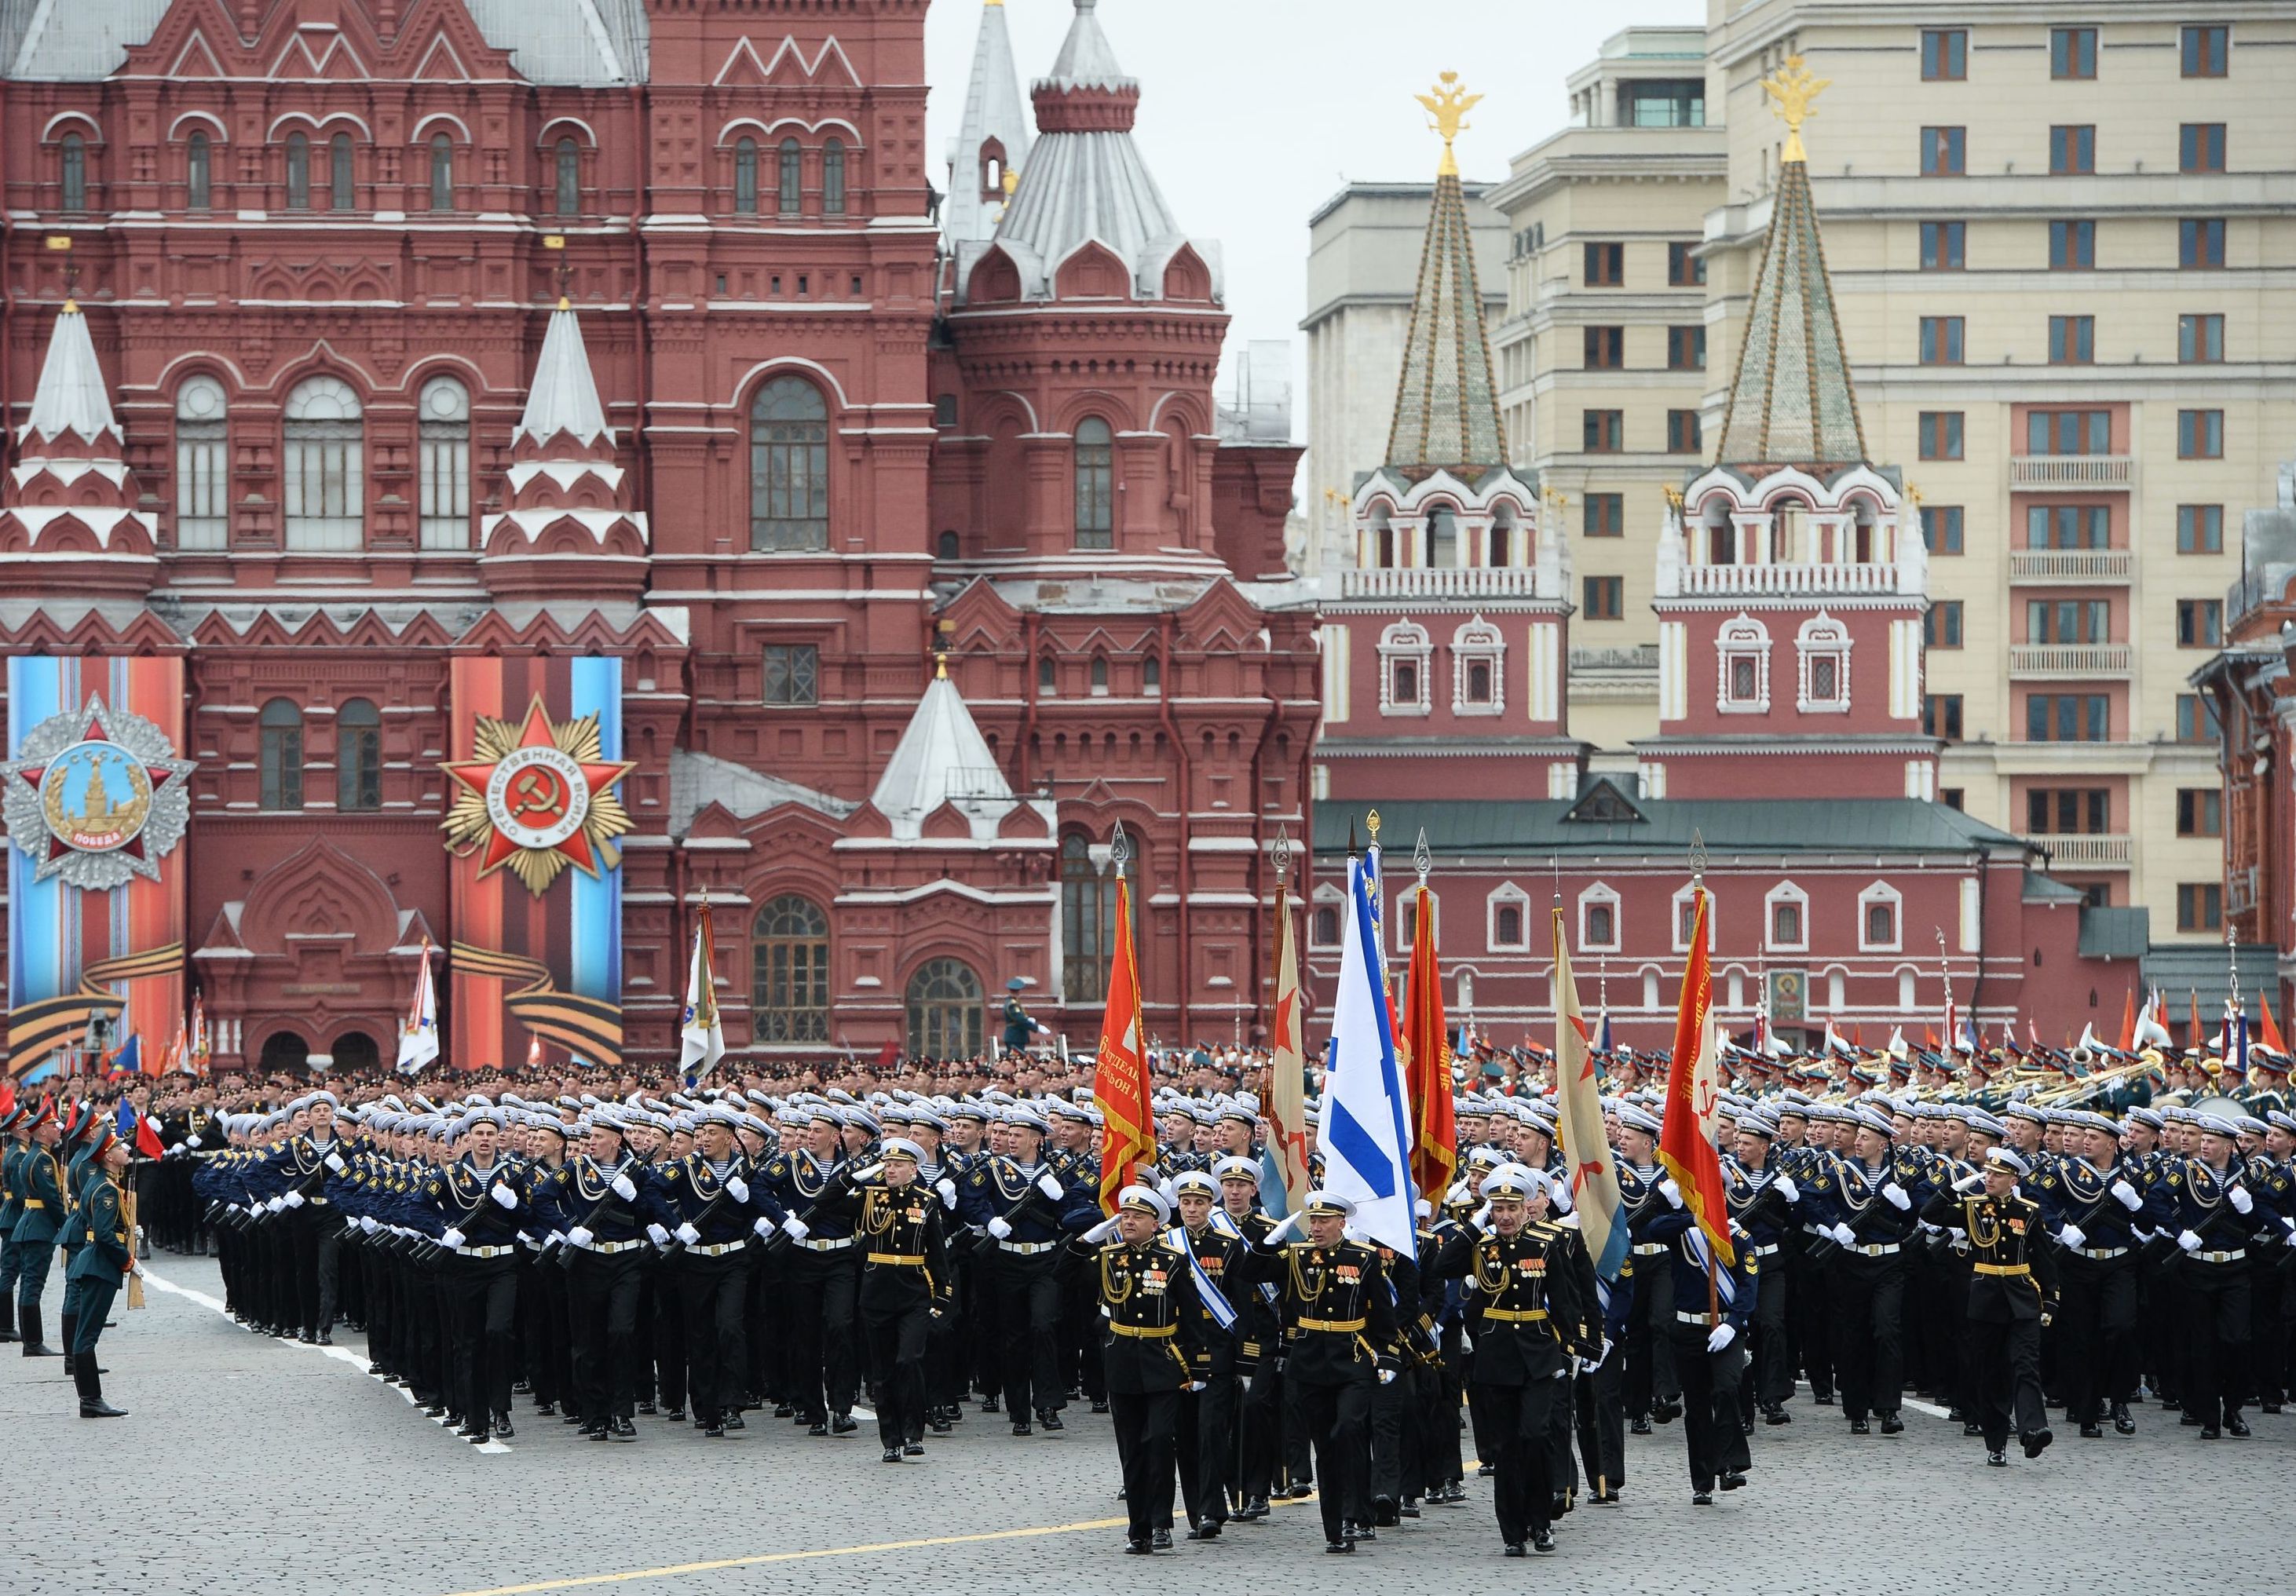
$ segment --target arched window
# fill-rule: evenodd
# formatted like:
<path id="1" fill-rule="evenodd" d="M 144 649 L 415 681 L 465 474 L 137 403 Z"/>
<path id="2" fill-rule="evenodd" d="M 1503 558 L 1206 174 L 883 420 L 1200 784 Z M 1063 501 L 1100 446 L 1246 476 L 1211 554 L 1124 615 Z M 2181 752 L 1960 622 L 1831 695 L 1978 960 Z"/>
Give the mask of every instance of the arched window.
<path id="1" fill-rule="evenodd" d="M 961 544 L 959 536 L 955 530 L 944 530 L 937 536 L 937 559 L 946 561 L 958 560 L 961 554 Z"/>
<path id="2" fill-rule="evenodd" d="M 824 1042 L 828 1039 L 830 928 L 824 912 L 811 900 L 798 895 L 782 895 L 768 901 L 754 918 L 752 937 L 753 1026 L 757 1041 L 769 1043 Z"/>
<path id="3" fill-rule="evenodd" d="M 561 217 L 573 217 L 580 214 L 580 150 L 575 140 L 570 137 L 561 137 L 555 147 L 554 200 L 555 214 Z"/>
<path id="4" fill-rule="evenodd" d="M 1161 676 L 1160 659 L 1151 654 L 1143 663 L 1142 681 L 1144 695 L 1151 697 L 1160 696 Z"/>
<path id="5" fill-rule="evenodd" d="M 1336 947 L 1341 945 L 1340 909 L 1335 905 L 1327 904 L 1316 905 L 1310 921 L 1310 945 L 1327 948 Z"/>
<path id="6" fill-rule="evenodd" d="M 966 1060 L 982 1052 L 983 1005 L 981 983 L 974 970 L 959 960 L 945 958 L 928 961 L 912 976 L 906 989 L 908 1052 L 914 1058 Z"/>
<path id="7" fill-rule="evenodd" d="M 299 131 L 290 135 L 286 143 L 286 207 L 292 211 L 310 209 L 310 154 L 308 138 Z"/>
<path id="8" fill-rule="evenodd" d="M 176 403 L 176 546 L 186 550 L 222 550 L 227 544 L 228 464 L 226 405 L 224 389 L 215 379 L 202 375 L 191 378 L 179 391 Z"/>
<path id="9" fill-rule="evenodd" d="M 337 808 L 349 813 L 381 809 L 381 722 L 376 705 L 364 698 L 345 701 L 337 713 Z"/>
<path id="10" fill-rule="evenodd" d="M 1095 416 L 1079 422 L 1075 432 L 1075 503 L 1076 547 L 1086 549 L 1112 549 L 1112 511 L 1113 480 L 1112 434 L 1107 422 Z"/>
<path id="11" fill-rule="evenodd" d="M 67 133 L 60 142 L 60 164 L 61 209 L 70 213 L 86 209 L 87 195 L 86 156 L 85 140 L 79 133 Z"/>
<path id="12" fill-rule="evenodd" d="M 286 546 L 291 551 L 357 550 L 364 542 L 363 413 L 358 397 L 348 385 L 331 376 L 308 378 L 290 393 L 284 413 L 283 464 Z"/>
<path id="13" fill-rule="evenodd" d="M 758 208 L 758 149 L 755 139 L 745 136 L 736 143 L 734 160 L 734 209 L 740 214 L 755 214 Z"/>
<path id="14" fill-rule="evenodd" d="M 1112 880 L 1103 881 L 1091 857 L 1086 837 L 1072 831 L 1062 839 L 1060 858 L 1063 954 L 1062 996 L 1071 1002 L 1097 1002 L 1105 998 L 1113 931 L 1114 888 Z"/>
<path id="15" fill-rule="evenodd" d="M 800 214 L 801 209 L 802 151 L 798 141 L 792 137 L 785 139 L 780 145 L 778 154 L 778 208 L 780 215 L 791 216 Z"/>
<path id="16" fill-rule="evenodd" d="M 1450 508 L 1439 505 L 1432 510 L 1428 523 L 1425 566 L 1435 569 L 1449 569 L 1458 564 L 1458 540 L 1456 515 Z"/>
<path id="17" fill-rule="evenodd" d="M 454 151 L 453 140 L 446 131 L 435 133 L 430 143 L 429 208 L 435 212 L 451 211 L 455 209 L 453 157 Z"/>
<path id="18" fill-rule="evenodd" d="M 825 215 L 843 215 L 847 209 L 847 164 L 845 145 L 833 136 L 824 143 L 823 153 L 823 209 Z"/>
<path id="19" fill-rule="evenodd" d="M 210 208 L 212 164 L 210 139 L 205 132 L 193 132 L 187 142 L 186 203 L 189 209 L 202 210 Z"/>
<path id="20" fill-rule="evenodd" d="M 340 211 L 353 209 L 356 201 L 356 189 L 354 181 L 352 141 L 348 133 L 338 132 L 330 140 L 330 178 L 331 209 Z"/>
<path id="21" fill-rule="evenodd" d="M 467 390 L 458 380 L 443 376 L 431 379 L 422 389 L 418 415 L 420 544 L 426 549 L 464 549 L 470 545 L 470 404 Z"/>
<path id="22" fill-rule="evenodd" d="M 1089 688 L 1093 696 L 1106 696 L 1110 690 L 1108 660 L 1104 656 L 1095 655 L 1091 660 L 1089 667 Z"/>
<path id="23" fill-rule="evenodd" d="M 1498 509 L 1487 539 L 1487 565 L 1493 569 L 1504 569 L 1513 565 L 1514 519 L 1512 507 L 1503 504 Z"/>
<path id="24" fill-rule="evenodd" d="M 819 551 L 828 547 L 827 407 L 819 390 L 800 378 L 783 377 L 767 383 L 758 393 L 751 411 L 752 549 L 760 552 Z"/>
<path id="25" fill-rule="evenodd" d="M 301 711 L 292 701 L 283 698 L 266 702 L 259 713 L 260 808 L 268 811 L 299 811 L 303 806 L 303 736 Z"/>
<path id="26" fill-rule="evenodd" d="M 1397 563 L 1395 539 L 1390 511 L 1385 503 L 1374 507 L 1370 520 L 1375 545 L 1374 557 L 1379 569 L 1393 569 Z"/>

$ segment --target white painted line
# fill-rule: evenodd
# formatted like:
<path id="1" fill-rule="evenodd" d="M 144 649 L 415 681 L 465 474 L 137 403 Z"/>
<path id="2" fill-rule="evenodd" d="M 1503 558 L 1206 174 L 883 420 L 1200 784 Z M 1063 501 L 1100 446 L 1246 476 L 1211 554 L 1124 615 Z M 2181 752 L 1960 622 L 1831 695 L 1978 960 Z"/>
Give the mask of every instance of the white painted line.
<path id="1" fill-rule="evenodd" d="M 401 1395 L 411 1406 L 415 1400 L 411 1391 L 390 1384 L 381 1375 L 368 1374 L 367 1360 L 348 1347 L 312 1346 L 291 1338 L 280 1338 L 279 1346 L 315 1353 L 340 1363 Z M 230 1313 L 223 1302 L 206 1293 L 172 1282 L 154 1273 L 146 1264 L 142 1270 L 144 1283 L 169 1294 L 181 1297 L 227 1319 Z M 491 1438 L 469 1449 L 483 1454 L 509 1454 L 512 1450 L 507 1444 Z M 443 1428 L 444 1418 L 432 1420 Z"/>

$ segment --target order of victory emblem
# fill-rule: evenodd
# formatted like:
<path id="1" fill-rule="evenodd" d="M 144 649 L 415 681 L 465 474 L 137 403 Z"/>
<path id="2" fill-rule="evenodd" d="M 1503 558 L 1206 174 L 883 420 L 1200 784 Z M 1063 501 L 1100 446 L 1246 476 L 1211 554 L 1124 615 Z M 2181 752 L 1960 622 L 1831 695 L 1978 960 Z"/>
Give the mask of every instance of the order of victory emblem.
<path id="1" fill-rule="evenodd" d="M 160 861 L 183 839 L 189 818 L 188 777 L 195 762 L 178 759 L 166 733 L 149 720 L 107 706 L 93 696 L 83 709 L 50 717 L 28 732 L 13 760 L 0 764 L 0 810 L 12 842 L 36 861 L 35 880 L 55 877 L 82 890 L 107 891 L 136 879 L 160 880 Z"/>
<path id="2" fill-rule="evenodd" d="M 460 789 L 442 827 L 448 848 L 458 855 L 479 853 L 480 878 L 506 865 L 532 894 L 541 895 L 570 863 L 595 879 L 619 861 L 611 839 L 629 831 L 633 823 L 613 789 L 636 764 L 605 759 L 597 716 L 554 724 L 537 696 L 521 724 L 479 716 L 474 731 L 474 759 L 441 765 Z"/>

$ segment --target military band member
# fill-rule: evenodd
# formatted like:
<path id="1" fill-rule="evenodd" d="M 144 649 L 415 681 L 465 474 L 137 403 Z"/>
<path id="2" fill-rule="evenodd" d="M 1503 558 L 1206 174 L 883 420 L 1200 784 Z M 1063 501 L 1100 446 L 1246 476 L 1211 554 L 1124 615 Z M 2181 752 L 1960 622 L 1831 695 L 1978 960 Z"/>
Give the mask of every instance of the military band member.
<path id="1" fill-rule="evenodd" d="M 2018 1183 L 2033 1173 L 2025 1157 L 2005 1147 L 1989 1150 L 1982 1173 L 1963 1177 L 1923 1205 L 1927 1222 L 1959 1228 L 1968 1235 L 1973 1274 L 1968 1305 L 1974 1397 L 1990 1466 L 2006 1466 L 2005 1448 L 2013 1418 L 2027 1459 L 2037 1458 L 2052 1442 L 2039 1374 L 2039 1332 L 2055 1309 L 2056 1292 L 2049 1240 L 2041 1207 L 2018 1192 Z"/>
<path id="2" fill-rule="evenodd" d="M 1069 1245 L 1095 1259 L 1104 1333 L 1103 1352 L 1128 1517 L 1126 1553 L 1141 1556 L 1170 1547 L 1176 1435 L 1180 1393 L 1205 1388 L 1193 1359 L 1201 1308 L 1187 1253 L 1160 1233 L 1171 1213 L 1163 1198 L 1148 1187 L 1131 1184 L 1118 1193 L 1117 1214 L 1086 1231 Z"/>

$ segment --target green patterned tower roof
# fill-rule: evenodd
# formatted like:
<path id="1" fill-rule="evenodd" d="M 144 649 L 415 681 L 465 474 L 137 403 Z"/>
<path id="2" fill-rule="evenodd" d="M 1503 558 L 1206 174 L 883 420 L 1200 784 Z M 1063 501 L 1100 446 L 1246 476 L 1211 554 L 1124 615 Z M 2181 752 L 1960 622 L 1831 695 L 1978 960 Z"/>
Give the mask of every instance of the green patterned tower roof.
<path id="1" fill-rule="evenodd" d="M 1446 72 L 1434 97 L 1422 97 L 1445 141 L 1423 254 L 1386 461 L 1390 468 L 1414 480 L 1445 467 L 1471 479 L 1508 462 L 1464 199 L 1452 146 L 1465 110 L 1480 98 L 1461 92 L 1455 74 Z"/>

